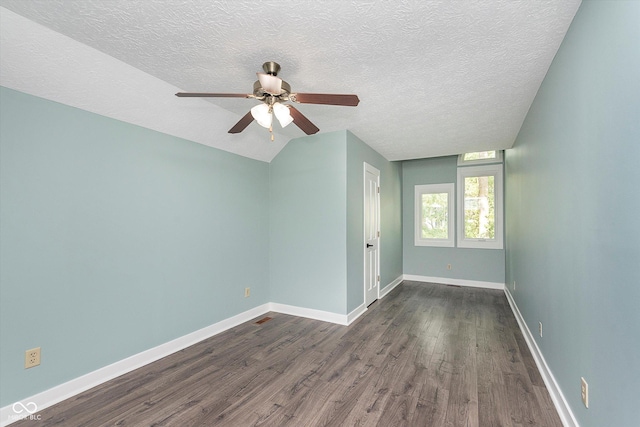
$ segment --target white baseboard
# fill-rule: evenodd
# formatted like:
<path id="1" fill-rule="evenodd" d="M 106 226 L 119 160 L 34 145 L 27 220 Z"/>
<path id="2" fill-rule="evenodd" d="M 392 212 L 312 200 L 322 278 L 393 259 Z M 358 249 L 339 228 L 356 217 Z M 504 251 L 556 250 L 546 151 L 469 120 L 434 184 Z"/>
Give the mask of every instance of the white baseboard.
<path id="1" fill-rule="evenodd" d="M 363 303 L 347 315 L 347 325 L 348 325 L 352 324 L 355 320 L 367 311 L 367 307 L 365 303 Z"/>
<path id="2" fill-rule="evenodd" d="M 27 398 L 19 401 L 29 409 L 34 408 L 42 410 L 91 388 L 167 356 L 252 319 L 270 311 L 270 304 L 264 304 L 168 342 L 119 361 Z M 13 404 L 0 408 L 0 426 L 5 426 L 19 420 L 16 417 L 27 414 L 19 404 L 17 408 L 22 413 L 17 413 L 13 409 Z"/>
<path id="3" fill-rule="evenodd" d="M 540 372 L 544 382 L 562 422 L 563 426 L 568 427 L 579 427 L 578 423 L 572 411 L 542 354 L 532 334 L 520 312 L 508 288 L 504 288 L 507 299 L 516 319 L 531 353 Z"/>
<path id="4" fill-rule="evenodd" d="M 363 303 L 347 315 L 347 325 L 349 325 L 355 321 L 359 317 L 367 311 L 366 303 Z M 378 299 L 382 299 L 386 295 L 402 282 L 403 278 L 401 275 L 382 289 L 379 289 L 378 295 Z"/>
<path id="5" fill-rule="evenodd" d="M 335 313 L 319 310 L 300 307 L 277 303 L 268 303 L 270 311 L 307 318 L 343 325 L 348 325 L 348 315 L 343 315 Z"/>
<path id="6" fill-rule="evenodd" d="M 460 279 L 447 278 L 413 275 L 403 274 L 403 280 L 424 282 L 442 284 L 462 286 L 501 290 L 505 289 L 505 283 L 479 281 Z"/>
<path id="7" fill-rule="evenodd" d="M 249 310 L 153 348 L 134 355 L 32 396 L 21 400 L 16 408 L 19 413 L 13 410 L 13 404 L 0 408 L 0 426 L 4 427 L 18 420 L 19 416 L 27 414 L 24 408 L 38 408 L 32 416 L 37 416 L 37 412 L 103 383 L 160 359 L 257 317 L 271 311 L 286 314 L 343 325 L 347 325 L 351 323 L 366 311 L 364 303 L 347 315 L 277 303 L 267 303 Z"/>
<path id="8" fill-rule="evenodd" d="M 379 297 L 380 299 L 384 297 L 396 287 L 403 281 L 403 275 L 401 275 L 386 286 L 385 287 L 380 289 L 379 292 Z"/>
<path id="9" fill-rule="evenodd" d="M 16 409 L 22 410 L 25 406 L 30 409 L 35 407 L 39 411 L 44 409 L 96 386 L 167 356 L 271 311 L 286 314 L 343 325 L 349 325 L 368 309 L 364 303 L 346 315 L 319 310 L 299 307 L 283 304 L 270 302 L 259 306 L 153 348 L 134 355 L 32 396 L 21 400 L 22 406 Z M 444 283 L 443 279 L 418 276 L 402 275 L 380 290 L 379 299 L 384 297 L 404 280 L 414 280 L 426 282 Z M 18 420 L 19 414 L 13 410 L 13 404 L 0 408 L 0 426 L 4 427 Z M 32 415 L 37 416 L 37 411 Z M 461 284 L 458 282 L 450 284 Z"/>

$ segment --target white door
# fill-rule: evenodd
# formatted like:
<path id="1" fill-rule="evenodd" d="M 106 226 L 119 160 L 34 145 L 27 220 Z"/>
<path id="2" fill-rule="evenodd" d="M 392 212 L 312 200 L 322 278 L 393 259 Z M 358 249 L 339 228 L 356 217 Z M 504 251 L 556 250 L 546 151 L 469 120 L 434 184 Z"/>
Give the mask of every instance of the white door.
<path id="1" fill-rule="evenodd" d="M 379 191 L 380 171 L 365 163 L 364 166 L 364 227 L 365 239 L 363 247 L 364 251 L 364 274 L 365 304 L 368 306 L 378 298 L 379 280 L 379 208 Z"/>

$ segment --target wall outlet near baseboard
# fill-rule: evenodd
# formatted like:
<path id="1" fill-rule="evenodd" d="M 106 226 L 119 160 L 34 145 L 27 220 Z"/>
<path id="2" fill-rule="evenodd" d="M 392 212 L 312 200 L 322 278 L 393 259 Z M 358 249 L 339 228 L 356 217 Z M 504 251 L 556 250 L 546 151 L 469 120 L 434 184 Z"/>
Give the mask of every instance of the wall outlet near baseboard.
<path id="1" fill-rule="evenodd" d="M 542 322 L 539 322 L 539 333 L 540 337 L 543 337 L 543 327 Z"/>
<path id="2" fill-rule="evenodd" d="M 451 264 L 447 264 L 447 270 L 451 270 L 452 268 Z"/>
<path id="3" fill-rule="evenodd" d="M 244 294 L 245 298 L 250 297 L 250 289 L 251 288 L 247 287 L 246 286 Z"/>
<path id="4" fill-rule="evenodd" d="M 40 365 L 41 355 L 41 349 L 42 348 L 38 347 L 26 351 L 25 354 L 25 369 L 31 368 Z"/>
<path id="5" fill-rule="evenodd" d="M 517 290 L 516 289 L 516 280 L 514 280 L 513 283 L 513 291 Z"/>
<path id="6" fill-rule="evenodd" d="M 586 408 L 589 408 L 588 389 L 588 384 L 584 378 L 583 376 L 581 379 L 581 397 L 582 401 Z"/>

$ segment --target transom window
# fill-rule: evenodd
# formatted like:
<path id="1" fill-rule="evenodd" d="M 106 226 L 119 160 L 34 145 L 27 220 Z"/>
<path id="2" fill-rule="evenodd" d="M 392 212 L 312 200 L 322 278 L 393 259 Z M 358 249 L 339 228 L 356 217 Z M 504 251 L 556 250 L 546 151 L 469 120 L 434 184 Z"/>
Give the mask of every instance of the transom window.
<path id="1" fill-rule="evenodd" d="M 502 156 L 502 151 L 484 151 L 480 152 L 475 152 L 460 154 L 458 157 L 458 165 L 460 166 L 475 165 L 493 163 L 498 163 L 503 161 Z"/>

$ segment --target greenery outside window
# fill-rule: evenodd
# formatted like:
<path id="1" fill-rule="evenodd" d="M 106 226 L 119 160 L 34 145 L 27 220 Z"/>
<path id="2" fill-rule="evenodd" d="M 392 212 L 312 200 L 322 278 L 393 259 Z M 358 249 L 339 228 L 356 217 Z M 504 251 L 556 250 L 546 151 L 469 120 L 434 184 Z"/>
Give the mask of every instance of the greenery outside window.
<path id="1" fill-rule="evenodd" d="M 454 183 L 446 183 L 443 184 L 415 185 L 415 246 L 429 246 L 454 247 Z"/>
<path id="2" fill-rule="evenodd" d="M 479 152 L 463 153 L 458 156 L 458 166 L 463 166 L 484 164 L 495 163 L 502 163 L 503 159 L 503 151 L 482 151 L 484 152 Z"/>
<path id="3" fill-rule="evenodd" d="M 482 166 L 459 167 L 457 180 L 458 202 L 457 229 L 457 246 L 463 248 L 503 249 L 503 204 L 502 199 L 503 189 L 503 174 L 502 163 Z"/>

